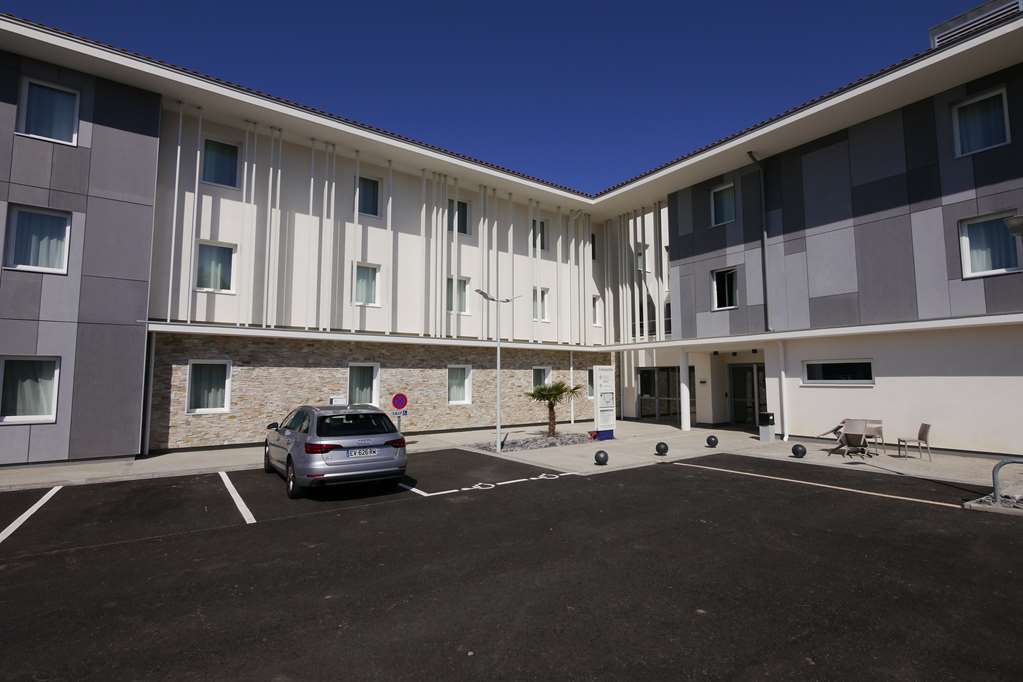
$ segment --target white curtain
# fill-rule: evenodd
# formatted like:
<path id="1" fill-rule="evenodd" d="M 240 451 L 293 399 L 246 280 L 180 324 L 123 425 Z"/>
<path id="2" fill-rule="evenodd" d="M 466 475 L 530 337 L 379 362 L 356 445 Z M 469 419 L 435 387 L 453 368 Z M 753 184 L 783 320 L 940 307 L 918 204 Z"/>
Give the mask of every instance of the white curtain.
<path id="1" fill-rule="evenodd" d="M 33 212 L 19 209 L 17 213 L 16 233 L 12 259 L 14 265 L 19 265 L 60 269 L 65 268 L 65 254 L 67 231 L 67 217 L 57 215 Z"/>
<path id="2" fill-rule="evenodd" d="M 26 416 L 48 416 L 54 414 L 54 405 L 56 361 L 18 360 L 11 359 L 4 362 L 3 385 L 0 413 L 3 417 Z"/>
<path id="3" fill-rule="evenodd" d="M 375 368 L 371 366 L 351 366 L 349 369 L 349 404 L 373 404 L 373 397 L 374 373 Z"/>
<path id="4" fill-rule="evenodd" d="M 448 367 L 448 402 L 466 402 L 466 397 L 467 369 L 463 367 Z"/>
<path id="5" fill-rule="evenodd" d="M 958 115 L 960 152 L 965 153 L 994 146 L 1006 142 L 1006 137 L 1004 113 L 1002 95 L 998 95 L 958 108 Z"/>
<path id="6" fill-rule="evenodd" d="M 232 248 L 204 244 L 200 244 L 198 252 L 198 272 L 196 286 L 200 288 L 219 290 L 231 290 Z"/>
<path id="7" fill-rule="evenodd" d="M 198 363 L 191 365 L 191 371 L 189 395 L 190 395 L 189 408 L 193 410 L 202 409 L 220 409 L 226 407 L 226 393 L 227 365 L 218 363 L 214 364 Z"/>
<path id="8" fill-rule="evenodd" d="M 974 273 L 1018 267 L 1018 262 L 1016 246 L 1016 238 L 1009 232 L 1004 219 L 996 219 L 967 225 L 966 229 L 969 246 L 970 269 Z"/>
<path id="9" fill-rule="evenodd" d="M 51 88 L 30 82 L 28 86 L 25 132 L 32 134 L 69 142 L 73 142 L 76 120 L 76 94 Z"/>
<path id="10" fill-rule="evenodd" d="M 371 305 L 376 304 L 376 269 L 368 266 L 357 266 L 356 273 L 356 303 L 367 304 Z"/>
<path id="11" fill-rule="evenodd" d="M 457 288 L 455 284 L 456 280 L 452 278 L 448 278 L 447 283 L 447 310 L 450 312 L 466 313 L 467 281 L 463 279 L 457 280 Z"/>

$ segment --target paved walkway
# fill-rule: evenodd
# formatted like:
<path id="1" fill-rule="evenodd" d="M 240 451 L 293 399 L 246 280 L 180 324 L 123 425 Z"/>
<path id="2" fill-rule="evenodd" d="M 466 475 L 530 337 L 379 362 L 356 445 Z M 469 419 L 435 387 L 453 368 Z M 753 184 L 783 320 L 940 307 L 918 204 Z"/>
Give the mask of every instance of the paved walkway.
<path id="1" fill-rule="evenodd" d="M 721 452 L 825 466 L 865 470 L 888 474 L 985 485 L 990 485 L 991 470 L 999 457 L 942 451 L 933 452 L 933 462 L 913 456 L 896 456 L 895 447 L 889 447 L 886 454 L 871 457 L 828 455 L 829 442 L 795 438 L 787 442 L 762 443 L 752 434 L 734 430 L 696 428 L 686 433 L 671 425 L 627 421 L 618 422 L 616 440 L 502 454 L 502 458 L 565 472 L 600 473 L 644 466 L 660 461 L 675 461 Z M 262 464 L 262 448 L 250 446 L 176 452 L 139 459 L 127 458 L 0 468 L 0 490 L 30 489 L 56 485 L 69 485 L 260 468 Z M 457 448 L 493 455 L 474 447 L 493 438 L 493 429 L 447 433 L 427 433 L 407 437 L 410 455 L 433 450 Z M 1006 468 L 1007 493 L 1023 494 L 1023 466 Z M 509 440 L 543 434 L 545 426 L 509 428 Z M 582 433 L 594 429 L 593 422 L 580 422 L 573 425 L 559 425 L 559 432 Z M 806 445 L 808 452 L 804 459 L 794 459 L 789 450 L 796 441 Z M 592 456 L 599 448 L 609 453 L 609 465 L 596 467 Z M 654 455 L 656 443 L 667 442 L 670 449 L 667 457 Z M 704 441 L 712 433 L 719 438 L 718 448 L 711 450 Z"/>

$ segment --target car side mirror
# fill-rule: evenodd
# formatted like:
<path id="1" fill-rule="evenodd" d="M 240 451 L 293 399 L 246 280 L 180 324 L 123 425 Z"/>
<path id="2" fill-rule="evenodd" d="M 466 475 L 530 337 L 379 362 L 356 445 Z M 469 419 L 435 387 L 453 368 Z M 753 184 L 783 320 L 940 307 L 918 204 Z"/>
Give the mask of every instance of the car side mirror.
<path id="1" fill-rule="evenodd" d="M 265 427 L 269 430 L 276 430 L 279 428 L 279 424 L 277 422 L 273 422 L 269 424 Z"/>

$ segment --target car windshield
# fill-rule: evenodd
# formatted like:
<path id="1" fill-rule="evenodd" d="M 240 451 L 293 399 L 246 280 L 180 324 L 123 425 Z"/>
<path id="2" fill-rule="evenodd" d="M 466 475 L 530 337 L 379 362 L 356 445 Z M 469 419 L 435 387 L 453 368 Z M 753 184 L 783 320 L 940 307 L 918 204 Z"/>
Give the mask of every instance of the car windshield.
<path id="1" fill-rule="evenodd" d="M 318 417 L 316 435 L 326 438 L 371 435 L 392 433 L 396 431 L 394 425 L 386 415 L 378 413 L 353 413 Z"/>

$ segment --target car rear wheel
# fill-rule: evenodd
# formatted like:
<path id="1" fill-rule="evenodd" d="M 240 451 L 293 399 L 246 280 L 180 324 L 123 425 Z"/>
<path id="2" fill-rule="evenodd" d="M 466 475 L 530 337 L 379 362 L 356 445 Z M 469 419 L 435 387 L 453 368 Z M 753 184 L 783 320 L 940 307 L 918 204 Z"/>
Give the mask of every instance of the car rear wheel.
<path id="1" fill-rule="evenodd" d="M 289 459 L 287 463 L 286 472 L 286 488 L 287 494 L 290 499 L 296 499 L 302 497 L 302 490 L 298 483 L 292 461 Z"/>
<path id="2" fill-rule="evenodd" d="M 270 461 L 268 443 L 264 443 L 264 453 L 263 468 L 265 473 L 273 473 L 274 471 Z"/>

